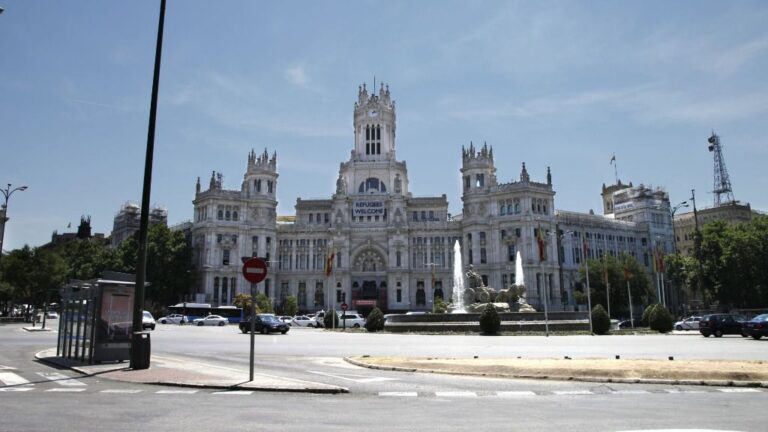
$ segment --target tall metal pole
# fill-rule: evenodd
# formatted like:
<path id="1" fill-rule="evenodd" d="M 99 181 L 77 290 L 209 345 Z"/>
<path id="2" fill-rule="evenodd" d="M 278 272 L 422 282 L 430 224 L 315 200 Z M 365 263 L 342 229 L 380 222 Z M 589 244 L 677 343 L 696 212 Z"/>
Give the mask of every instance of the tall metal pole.
<path id="1" fill-rule="evenodd" d="M 166 0 L 161 0 L 153 78 L 148 133 L 146 151 L 139 238 L 133 318 L 133 333 L 131 351 L 131 368 L 136 369 L 149 367 L 141 361 L 140 334 L 142 330 L 142 316 L 145 288 L 148 223 L 151 189 L 153 155 L 154 147 L 156 117 L 163 35 Z"/>
<path id="2" fill-rule="evenodd" d="M 4 235 L 6 223 L 9 219 L 7 216 L 8 206 L 8 202 L 10 197 L 14 192 L 19 191 L 24 191 L 29 187 L 25 186 L 22 186 L 11 189 L 12 184 L 8 183 L 6 189 L 0 189 L 0 191 L 4 196 L 4 203 L 2 206 L 2 217 L 0 221 L 2 224 L 0 231 L 0 260 L 2 257 L 2 252 L 4 245 Z"/>
<path id="3" fill-rule="evenodd" d="M 630 316 L 630 320 L 632 328 L 634 328 L 634 323 L 632 305 L 631 292 L 629 279 L 628 278 L 626 284 L 627 282 L 628 300 Z"/>
<path id="4" fill-rule="evenodd" d="M 587 253 L 586 249 L 583 247 L 587 244 L 586 241 L 586 234 L 583 240 L 582 251 L 584 256 L 585 270 L 587 289 L 587 294 L 589 314 L 589 323 L 590 333 L 594 334 L 593 328 L 592 317 L 592 312 L 591 299 L 589 279 L 589 269 Z"/>

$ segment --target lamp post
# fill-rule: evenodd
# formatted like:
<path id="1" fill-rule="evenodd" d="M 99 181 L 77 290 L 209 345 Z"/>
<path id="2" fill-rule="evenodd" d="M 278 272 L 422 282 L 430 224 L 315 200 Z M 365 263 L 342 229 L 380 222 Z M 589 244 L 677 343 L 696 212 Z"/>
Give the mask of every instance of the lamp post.
<path id="1" fill-rule="evenodd" d="M 10 196 L 15 192 L 20 191 L 24 191 L 29 187 L 25 186 L 22 186 L 11 189 L 12 184 L 9 183 L 5 189 L 0 188 L 0 192 L 4 195 L 4 202 L 2 206 L 2 215 L 0 215 L 0 222 L 2 223 L 0 227 L 0 260 L 2 257 L 2 250 L 4 246 L 4 234 L 6 222 L 10 219 L 7 216 L 8 207 L 8 203 Z"/>
<path id="2" fill-rule="evenodd" d="M 142 312 L 143 308 L 146 274 L 147 241 L 153 158 L 158 94 L 159 86 L 160 70 L 166 0 L 161 0 L 159 17 L 152 90 L 144 172 L 142 202 L 139 235 L 138 255 L 136 273 L 135 294 L 133 312 L 133 332 L 131 340 L 131 369 L 149 369 L 149 352 L 150 348 L 148 336 L 144 339 L 142 324 Z M 142 358 L 145 351 L 146 352 L 147 362 Z"/>
<path id="3" fill-rule="evenodd" d="M 671 216 L 671 224 L 673 239 L 673 253 L 677 256 L 677 240 L 674 225 L 674 217 L 676 212 L 681 208 L 689 207 L 687 200 L 682 202 L 676 205 L 670 210 Z"/>

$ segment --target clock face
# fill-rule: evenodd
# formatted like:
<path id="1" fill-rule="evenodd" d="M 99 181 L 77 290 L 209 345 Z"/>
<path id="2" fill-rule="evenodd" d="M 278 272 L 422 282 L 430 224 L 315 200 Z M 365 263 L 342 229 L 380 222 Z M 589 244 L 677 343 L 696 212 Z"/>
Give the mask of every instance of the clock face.
<path id="1" fill-rule="evenodd" d="M 378 115 L 378 111 L 375 109 L 370 109 L 368 113 L 370 117 L 376 117 Z"/>

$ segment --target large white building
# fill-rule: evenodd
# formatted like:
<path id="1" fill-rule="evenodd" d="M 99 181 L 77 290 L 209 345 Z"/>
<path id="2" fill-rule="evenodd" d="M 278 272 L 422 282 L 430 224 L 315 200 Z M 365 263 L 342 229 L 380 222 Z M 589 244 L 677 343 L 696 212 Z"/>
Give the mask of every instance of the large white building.
<path id="1" fill-rule="evenodd" d="M 387 85 L 370 95 L 363 84 L 354 107 L 354 146 L 349 160 L 340 164 L 335 193 L 323 200 L 297 200 L 293 217 L 276 216 L 278 171 L 276 153 L 251 154 L 240 190 L 224 190 L 220 174 L 213 173 L 206 191 L 197 180 L 192 235 L 195 263 L 199 273 L 197 300 L 228 306 L 238 293 L 250 293 L 252 288 L 241 275 L 241 257 L 263 256 L 270 266 L 268 279 L 252 289 L 267 295 L 279 306 L 289 294 L 297 297 L 300 310 L 313 311 L 344 302 L 361 311 L 377 306 L 385 311 L 430 310 L 435 297 L 451 298 L 453 246 L 459 240 L 464 266 L 471 264 L 489 286 L 500 288 L 514 283 L 517 252 L 521 255 L 528 304 L 541 308 L 546 300 L 552 311 L 572 308 L 573 278 L 563 278 L 561 268 L 579 268 L 575 257 L 562 253 L 565 230 L 591 236 L 594 227 L 608 235 L 640 244 L 649 238 L 647 227 L 636 222 L 617 221 L 608 216 L 556 215 L 551 173 L 547 167 L 545 181 L 532 181 L 524 162 L 518 180 L 502 183 L 497 180 L 492 147 L 462 148 L 463 214 L 450 216 L 446 196 L 420 197 L 413 195 L 405 162 L 396 159 L 396 110 Z M 325 271 L 327 258 L 333 255 L 333 268 L 328 275 Z M 565 226 L 558 229 L 559 218 Z"/>

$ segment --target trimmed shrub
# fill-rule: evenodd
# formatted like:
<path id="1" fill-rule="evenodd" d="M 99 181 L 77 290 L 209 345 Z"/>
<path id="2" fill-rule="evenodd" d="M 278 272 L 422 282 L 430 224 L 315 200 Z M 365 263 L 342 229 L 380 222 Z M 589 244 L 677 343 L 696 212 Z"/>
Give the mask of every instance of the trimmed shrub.
<path id="1" fill-rule="evenodd" d="M 674 321 L 670 312 L 663 306 L 657 304 L 655 308 L 649 313 L 649 327 L 653 330 L 655 330 L 661 333 L 667 333 L 673 329 Z"/>
<path id="2" fill-rule="evenodd" d="M 283 306 L 283 314 L 293 316 L 297 315 L 298 311 L 298 306 L 297 297 L 293 296 L 286 296 Z"/>
<path id="3" fill-rule="evenodd" d="M 338 314 L 333 310 L 326 310 L 324 314 L 323 324 L 326 330 L 327 329 L 339 328 L 340 324 Z"/>
<path id="4" fill-rule="evenodd" d="M 491 303 L 487 303 L 482 313 L 481 313 L 479 321 L 481 332 L 488 335 L 498 334 L 500 327 L 501 322 L 498 314 L 493 304 Z"/>
<path id="5" fill-rule="evenodd" d="M 648 306 L 647 306 L 644 311 L 642 315 L 641 321 L 641 325 L 645 327 L 649 326 L 649 323 L 650 315 L 652 311 L 658 304 L 652 304 Z"/>
<path id="6" fill-rule="evenodd" d="M 375 307 L 368 316 L 366 320 L 365 327 L 368 332 L 372 332 L 383 331 L 384 327 L 385 320 L 382 312 L 379 308 Z"/>
<path id="7" fill-rule="evenodd" d="M 439 297 L 435 297 L 433 305 L 433 313 L 437 314 L 441 314 L 446 313 L 448 309 L 448 305 Z"/>
<path id="8" fill-rule="evenodd" d="M 598 304 L 593 308 L 592 313 L 592 325 L 594 333 L 599 335 L 603 335 L 608 333 L 610 329 L 610 319 L 607 312 L 602 306 L 603 305 Z"/>

